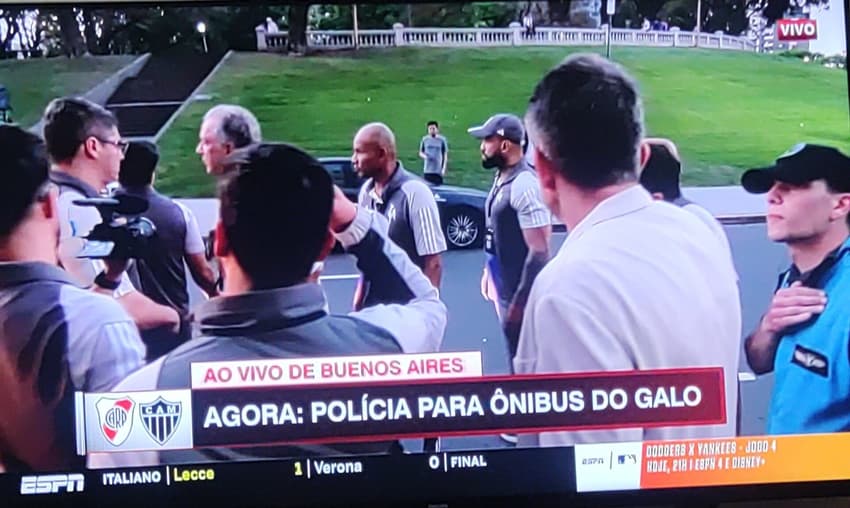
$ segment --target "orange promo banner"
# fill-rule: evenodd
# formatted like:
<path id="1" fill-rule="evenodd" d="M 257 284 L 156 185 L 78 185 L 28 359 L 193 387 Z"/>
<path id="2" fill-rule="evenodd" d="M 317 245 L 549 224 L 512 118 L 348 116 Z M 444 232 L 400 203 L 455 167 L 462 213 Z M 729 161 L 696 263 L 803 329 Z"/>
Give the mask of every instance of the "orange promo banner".
<path id="1" fill-rule="evenodd" d="M 645 489 L 788 482 L 820 481 L 850 479 L 850 434 L 835 434 L 753 437 L 742 438 L 643 442 L 640 480 L 640 488 Z"/>

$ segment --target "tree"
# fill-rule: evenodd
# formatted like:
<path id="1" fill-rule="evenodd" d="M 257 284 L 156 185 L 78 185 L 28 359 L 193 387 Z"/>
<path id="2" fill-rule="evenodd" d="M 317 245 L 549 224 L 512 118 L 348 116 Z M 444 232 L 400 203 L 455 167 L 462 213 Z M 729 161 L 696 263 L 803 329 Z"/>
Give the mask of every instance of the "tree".
<path id="1" fill-rule="evenodd" d="M 638 7 L 634 0 L 623 0 L 618 6 L 612 21 L 612 26 L 620 28 L 633 28 L 640 25 L 640 16 Z"/>
<path id="2" fill-rule="evenodd" d="M 559 25 L 564 26 L 569 24 L 569 17 L 571 0 L 550 0 L 548 3 L 549 19 L 550 23 L 557 26 Z"/>
<path id="3" fill-rule="evenodd" d="M 20 8 L 7 8 L 0 11 L 0 19 L 5 27 L 5 31 L 0 38 L 0 59 L 11 49 L 11 43 L 18 34 L 20 26 L 19 25 L 19 21 L 21 18 L 24 11 Z"/>
<path id="4" fill-rule="evenodd" d="M 59 25 L 59 31 L 61 47 L 65 55 L 69 57 L 82 56 L 85 52 L 85 43 L 79 28 L 78 13 L 78 9 L 70 7 L 59 7 L 52 10 L 57 18 Z"/>
<path id="5" fill-rule="evenodd" d="M 767 20 L 768 26 L 772 25 L 775 21 L 782 18 L 788 10 L 793 8 L 800 9 L 806 6 L 810 7 L 828 4 L 830 0 L 748 0 L 748 7 L 756 10 Z"/>
<path id="6" fill-rule="evenodd" d="M 306 54 L 308 48 L 307 39 L 307 30 L 309 5 L 298 3 L 290 6 L 289 11 L 288 50 L 295 53 Z"/>

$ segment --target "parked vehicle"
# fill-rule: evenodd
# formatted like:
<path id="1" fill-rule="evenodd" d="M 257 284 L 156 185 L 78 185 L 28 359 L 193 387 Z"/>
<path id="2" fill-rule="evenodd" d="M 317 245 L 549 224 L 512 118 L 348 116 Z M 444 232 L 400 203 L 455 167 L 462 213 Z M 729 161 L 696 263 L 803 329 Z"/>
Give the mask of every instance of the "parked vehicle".
<path id="1" fill-rule="evenodd" d="M 439 208 L 441 221 L 449 249 L 482 248 L 485 233 L 484 210 L 487 193 L 477 189 L 467 188 L 448 185 L 430 185 Z M 353 169 L 351 159 L 344 157 L 322 157 L 320 161 L 332 177 L 335 184 L 340 187 L 348 198 L 355 202 L 364 181 Z"/>

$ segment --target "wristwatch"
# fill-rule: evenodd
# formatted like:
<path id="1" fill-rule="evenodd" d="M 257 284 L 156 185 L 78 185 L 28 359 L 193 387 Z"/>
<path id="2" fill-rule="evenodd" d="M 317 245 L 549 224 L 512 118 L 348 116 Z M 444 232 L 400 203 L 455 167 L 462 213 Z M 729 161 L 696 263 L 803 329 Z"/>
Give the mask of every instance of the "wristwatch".
<path id="1" fill-rule="evenodd" d="M 113 291 L 119 288 L 121 282 L 120 280 L 116 281 L 111 280 L 107 277 L 105 272 L 101 271 L 94 280 L 94 284 L 99 287 L 104 289 Z"/>

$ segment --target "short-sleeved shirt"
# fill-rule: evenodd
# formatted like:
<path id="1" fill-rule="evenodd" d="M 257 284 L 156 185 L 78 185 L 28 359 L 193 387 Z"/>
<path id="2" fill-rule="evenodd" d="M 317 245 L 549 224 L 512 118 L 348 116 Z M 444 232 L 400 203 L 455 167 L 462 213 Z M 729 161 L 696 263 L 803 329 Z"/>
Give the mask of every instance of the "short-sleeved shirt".
<path id="1" fill-rule="evenodd" d="M 203 253 L 205 248 L 194 216 L 188 208 L 157 192 L 150 185 L 140 188 L 120 188 L 115 195 L 125 194 L 147 200 L 148 207 L 143 216 L 154 224 L 156 233 L 149 243 L 150 249 L 137 259 L 130 271 L 131 280 L 137 289 L 156 303 L 170 307 L 185 316 L 189 312 L 189 297 L 187 287 L 187 277 L 184 259 L 187 255 Z"/>
<path id="2" fill-rule="evenodd" d="M 521 230 L 547 226 L 551 224 L 551 214 L 543 203 L 536 174 L 522 159 L 516 166 L 506 169 L 497 177 L 485 203 L 485 221 L 487 229 L 485 241 L 485 250 L 488 255 L 488 271 L 501 303 L 506 306 L 510 303 L 518 287 L 529 250 Z"/>
<path id="3" fill-rule="evenodd" d="M 804 287 L 820 289 L 828 296 L 824 311 L 804 322 L 785 328 L 780 335 L 774 359 L 774 386 L 767 416 L 766 434 L 791 434 L 845 432 L 850 428 L 850 413 L 847 402 L 850 397 L 850 315 L 847 304 L 850 291 L 850 239 L 845 239 L 841 246 L 830 253 L 813 269 L 803 272 L 794 264 L 780 276 L 777 290 L 788 287 L 795 282 L 800 282 Z"/>
<path id="4" fill-rule="evenodd" d="M 437 254 L 448 250 L 440 219 L 440 213 L 433 194 L 428 185 L 419 178 L 409 173 L 399 163 L 395 171 L 385 186 L 381 195 L 377 194 L 373 179 L 367 180 L 361 188 L 358 199 L 359 205 L 377 212 L 386 217 L 389 223 L 389 238 L 402 248 L 417 266 L 424 269 L 424 256 Z M 396 295 L 381 295 L 369 289 L 365 300 L 366 304 L 377 303 L 400 303 Z"/>
<path id="5" fill-rule="evenodd" d="M 84 237 L 89 234 L 96 225 L 102 222 L 100 215 L 94 207 L 85 207 L 72 204 L 76 200 L 100 196 L 97 191 L 84 182 L 66 173 L 53 171 L 50 177 L 52 182 L 58 186 L 60 191 L 58 206 L 60 229 L 59 255 L 64 269 L 72 275 L 78 283 L 84 286 L 91 286 L 99 273 L 104 270 L 105 266 L 101 260 L 77 258 L 77 256 L 84 244 Z M 121 297 L 135 290 L 126 272 L 122 277 L 120 285 L 114 292 L 114 297 Z"/>
<path id="6" fill-rule="evenodd" d="M 441 135 L 432 136 L 428 135 L 422 138 L 420 149 L 426 156 L 424 163 L 424 174 L 443 174 L 443 165 L 448 149 L 446 138 Z"/>
<path id="7" fill-rule="evenodd" d="M 77 287 L 67 273 L 55 266 L 38 262 L 25 263 L 0 263 L 0 370 L 8 374 L 0 385 L 0 434 L 6 438 L 0 441 L 0 461 L 21 468 L 21 464 L 43 470 L 69 466 L 74 455 L 73 390 L 96 392 L 109 390 L 129 374 L 143 365 L 145 350 L 135 325 L 122 307 L 112 299 Z"/>

